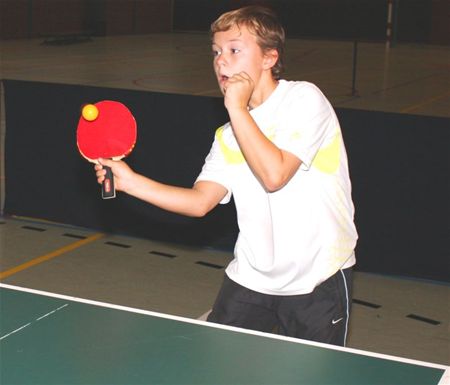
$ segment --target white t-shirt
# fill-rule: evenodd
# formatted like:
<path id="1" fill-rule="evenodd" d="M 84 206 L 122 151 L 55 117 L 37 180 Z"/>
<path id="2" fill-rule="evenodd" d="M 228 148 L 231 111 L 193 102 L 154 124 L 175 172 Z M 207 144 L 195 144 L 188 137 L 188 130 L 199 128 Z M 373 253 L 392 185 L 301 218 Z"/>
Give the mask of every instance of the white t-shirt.
<path id="1" fill-rule="evenodd" d="M 302 162 L 300 168 L 288 183 L 278 191 L 270 193 L 265 190 L 247 165 L 234 136 L 230 123 L 225 124 L 216 131 L 215 139 L 197 181 L 204 180 L 217 182 L 229 191 L 221 203 L 228 203 L 232 194 L 236 205 L 239 233 L 234 252 L 235 257 L 226 270 L 228 277 L 243 286 L 258 292 L 276 295 L 294 295 L 312 292 L 315 287 L 341 269 L 355 265 L 354 250 L 358 236 L 353 221 L 354 213 L 346 152 L 338 120 L 329 102 L 317 87 L 310 83 L 280 80 L 277 87 L 265 102 L 250 112 L 262 132 L 277 146 L 296 155 Z"/>

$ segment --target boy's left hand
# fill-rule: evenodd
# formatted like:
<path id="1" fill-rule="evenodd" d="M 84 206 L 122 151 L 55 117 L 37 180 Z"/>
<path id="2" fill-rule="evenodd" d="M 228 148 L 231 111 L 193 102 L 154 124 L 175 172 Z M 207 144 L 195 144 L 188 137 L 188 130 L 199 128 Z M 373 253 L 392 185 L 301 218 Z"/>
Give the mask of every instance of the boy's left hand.
<path id="1" fill-rule="evenodd" d="M 254 89 L 254 83 L 248 74 L 244 72 L 240 72 L 230 77 L 224 85 L 224 103 L 227 110 L 234 109 L 247 109 L 250 99 Z"/>

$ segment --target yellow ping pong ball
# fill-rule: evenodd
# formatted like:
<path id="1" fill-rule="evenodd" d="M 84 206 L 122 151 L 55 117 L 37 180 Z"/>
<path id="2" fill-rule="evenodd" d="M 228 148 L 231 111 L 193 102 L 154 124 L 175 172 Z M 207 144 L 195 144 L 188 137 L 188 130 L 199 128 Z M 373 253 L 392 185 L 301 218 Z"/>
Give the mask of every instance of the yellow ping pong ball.
<path id="1" fill-rule="evenodd" d="M 88 104 L 84 106 L 82 110 L 82 116 L 85 120 L 89 121 L 93 121 L 96 119 L 97 119 L 99 113 L 98 109 L 95 105 L 91 104 Z"/>

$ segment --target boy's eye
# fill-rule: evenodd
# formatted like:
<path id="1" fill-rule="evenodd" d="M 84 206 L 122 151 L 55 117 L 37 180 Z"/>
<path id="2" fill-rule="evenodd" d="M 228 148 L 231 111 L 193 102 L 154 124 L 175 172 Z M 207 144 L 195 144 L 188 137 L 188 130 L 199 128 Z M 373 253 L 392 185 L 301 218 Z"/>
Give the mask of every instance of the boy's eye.
<path id="1" fill-rule="evenodd" d="M 213 57 L 217 57 L 221 55 L 222 55 L 223 52 L 220 50 L 214 50 L 213 48 L 212 53 Z M 232 54 L 236 54 L 240 52 L 241 50 L 236 48 L 232 48 L 228 51 Z"/>

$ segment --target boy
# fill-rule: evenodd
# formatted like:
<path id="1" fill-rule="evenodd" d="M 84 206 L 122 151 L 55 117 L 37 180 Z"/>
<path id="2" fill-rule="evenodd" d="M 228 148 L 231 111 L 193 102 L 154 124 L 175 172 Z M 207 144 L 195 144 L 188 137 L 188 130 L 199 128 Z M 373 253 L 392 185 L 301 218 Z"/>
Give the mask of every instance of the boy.
<path id="1" fill-rule="evenodd" d="M 101 165 L 111 166 L 117 189 L 164 209 L 189 216 L 203 216 L 220 203 L 227 203 L 233 195 L 237 211 L 239 234 L 235 247 L 235 257 L 226 270 L 224 281 L 208 320 L 214 322 L 268 332 L 277 329 L 280 334 L 339 345 L 345 345 L 351 297 L 351 268 L 355 262 L 354 249 L 357 237 L 353 221 L 353 208 L 346 153 L 338 121 L 332 107 L 320 91 L 311 83 L 280 80 L 283 64 L 284 30 L 271 10 L 257 6 L 248 6 L 222 15 L 211 26 L 214 69 L 230 121 L 216 131 L 215 139 L 201 172 L 191 189 L 162 184 L 133 172 L 125 163 L 103 160 L 96 166 L 98 182 L 102 182 L 105 175 Z"/>

